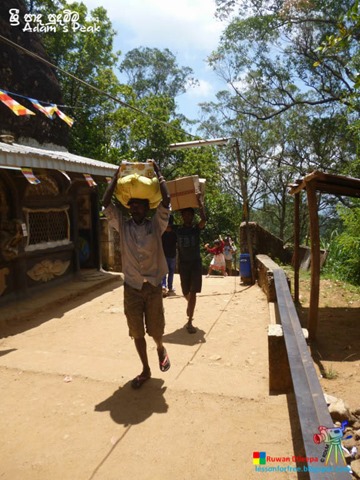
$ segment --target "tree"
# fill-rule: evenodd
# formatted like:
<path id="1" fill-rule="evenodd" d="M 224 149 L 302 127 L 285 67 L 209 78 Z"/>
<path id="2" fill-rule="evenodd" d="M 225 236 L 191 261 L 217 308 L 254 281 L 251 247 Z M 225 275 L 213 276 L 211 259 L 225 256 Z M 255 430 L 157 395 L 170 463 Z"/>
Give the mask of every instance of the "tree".
<path id="1" fill-rule="evenodd" d="M 359 109 L 360 86 L 360 74 L 359 70 L 360 54 L 358 45 L 360 38 L 360 23 L 359 0 L 356 0 L 347 12 L 341 14 L 338 19 L 337 26 L 337 33 L 332 35 L 328 35 L 318 48 L 320 59 L 313 65 L 316 67 L 322 64 L 329 65 L 335 57 L 338 60 L 341 66 L 353 83 L 354 89 L 348 96 L 347 100 L 350 102 L 350 106 L 357 110 Z"/>
<path id="2" fill-rule="evenodd" d="M 125 55 L 125 59 L 121 63 L 119 71 L 125 75 L 127 80 L 127 84 L 131 86 L 138 98 L 150 95 L 166 97 L 174 99 L 178 96 L 186 92 L 187 88 L 198 83 L 193 76 L 193 70 L 189 67 L 178 67 L 174 54 L 168 49 L 160 50 L 156 48 L 140 47 L 132 50 Z"/>
<path id="3" fill-rule="evenodd" d="M 296 105 L 336 105 L 340 112 L 350 105 L 358 111 L 360 106 L 349 100 L 356 89 L 356 78 L 348 68 L 344 68 L 344 57 L 347 55 L 357 63 L 359 52 L 358 42 L 354 41 L 340 56 L 333 56 L 326 62 L 319 62 L 319 46 L 325 38 L 337 32 L 339 16 L 347 10 L 351 4 L 351 0 L 331 1 L 318 0 L 312 1 L 296 0 L 281 2 L 272 2 L 268 0 L 248 0 L 240 4 L 237 14 L 225 30 L 218 49 L 209 58 L 210 64 L 244 101 L 243 112 L 250 114 L 259 119 L 267 119 L 282 113 Z M 232 0 L 218 0 L 219 15 L 228 16 L 230 9 L 238 5 Z M 250 100 L 255 91 L 258 95 L 256 103 Z"/>
<path id="4" fill-rule="evenodd" d="M 359 237 L 360 211 L 359 202 L 355 199 L 351 209 L 341 206 L 339 210 L 340 217 L 343 223 L 342 232 L 334 231 L 331 241 L 330 246 L 329 258 L 327 262 L 326 270 L 337 276 L 337 277 L 357 285 L 360 285 L 360 244 Z"/>
<path id="5" fill-rule="evenodd" d="M 228 86 L 227 90 L 217 93 L 217 102 L 202 105 L 204 116 L 202 127 L 205 131 L 212 131 L 221 136 L 237 138 L 240 145 L 240 160 L 244 173 L 252 219 L 260 218 L 273 233 L 284 239 L 290 238 L 292 234 L 292 199 L 287 192 L 288 185 L 296 178 L 316 169 L 337 173 L 348 172 L 356 161 L 356 133 L 350 129 L 358 115 L 355 105 L 348 112 L 356 86 L 355 77 L 347 74 L 340 57 L 333 59 L 327 64 L 314 65 L 319 56 L 318 46 L 329 33 L 337 31 L 337 17 L 345 11 L 350 2 L 298 1 L 273 2 L 269 0 L 246 0 L 241 2 L 217 0 L 219 17 L 228 18 L 232 15 L 231 20 L 224 32 L 218 48 L 209 58 L 209 63 Z M 224 168 L 228 171 L 224 183 L 241 201 L 238 162 L 231 154 L 223 159 Z M 320 201 L 320 208 L 324 208 L 328 214 L 322 217 L 326 220 L 331 219 L 335 204 L 345 199 L 330 199 L 324 196 Z M 353 60 L 357 58 L 357 47 L 355 41 L 349 51 Z M 306 218 L 305 209 L 301 217 Z"/>
<path id="6" fill-rule="evenodd" d="M 196 82 L 192 75 L 192 69 L 188 67 L 179 67 L 173 54 L 167 49 L 161 50 L 154 48 L 141 48 L 134 49 L 127 53 L 119 68 L 120 73 L 125 76 L 129 89 L 125 99 L 135 109 L 121 112 L 118 117 L 128 125 L 127 131 L 128 145 L 127 154 L 129 159 L 137 159 L 142 161 L 153 157 L 160 165 L 162 169 L 176 165 L 181 161 L 183 155 L 178 153 L 171 156 L 168 148 L 171 143 L 181 142 L 187 140 L 187 135 L 184 130 L 191 122 L 177 112 L 176 97 L 185 92 L 187 88 Z"/>
<path id="7" fill-rule="evenodd" d="M 111 126 L 117 105 L 115 101 L 87 86 L 86 83 L 116 98 L 124 89 L 113 72 L 117 64 L 119 53 L 113 53 L 113 40 L 115 32 L 104 8 L 100 6 L 89 13 L 84 3 L 70 2 L 63 0 L 49 0 L 45 1 L 33 0 L 28 2 L 28 7 L 34 13 L 40 13 L 45 19 L 52 15 L 59 15 L 62 20 L 68 9 L 79 17 L 75 23 L 65 23 L 67 28 L 58 25 L 55 32 L 47 32 L 41 35 L 46 50 L 53 64 L 60 68 L 56 73 L 61 85 L 65 106 L 63 110 L 75 120 L 71 133 L 69 148 L 73 152 L 87 156 L 106 159 L 106 153 L 109 149 L 112 135 Z"/>
<path id="8" fill-rule="evenodd" d="M 20 52 L 17 47 L 1 40 L 0 57 L 1 88 L 9 92 L 21 95 L 21 97 L 12 97 L 30 110 L 34 111 L 34 107 L 25 97 L 36 99 L 41 101 L 62 104 L 63 100 L 61 89 L 55 70 L 48 65 Z M 33 138 L 41 144 L 52 143 L 64 147 L 68 145 L 69 137 L 68 133 L 69 127 L 59 119 L 52 121 L 40 113 L 30 117 L 26 116 L 17 117 L 4 105 L 0 102 L 0 131 L 14 135 L 15 139 L 21 138 Z M 25 25 L 24 17 L 27 12 L 25 4 L 22 0 L 3 0 L 0 4 L 0 29 L 2 36 L 19 46 L 31 50 L 35 54 L 49 61 L 42 39 L 37 34 L 24 31 Z M 18 24 L 10 22 L 10 13 L 11 9 L 18 10 Z"/>

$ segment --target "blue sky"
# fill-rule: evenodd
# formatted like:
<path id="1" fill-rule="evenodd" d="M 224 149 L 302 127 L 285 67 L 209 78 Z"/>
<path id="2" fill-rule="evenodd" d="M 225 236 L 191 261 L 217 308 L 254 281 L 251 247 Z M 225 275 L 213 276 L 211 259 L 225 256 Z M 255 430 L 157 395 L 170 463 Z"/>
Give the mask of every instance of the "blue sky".
<path id="1" fill-rule="evenodd" d="M 224 84 L 209 68 L 206 63 L 206 57 L 217 47 L 220 35 L 225 26 L 215 18 L 215 0 L 179 0 L 173 1 L 155 0 L 82 0 L 89 10 L 102 5 L 106 10 L 116 32 L 114 49 L 122 51 L 122 56 L 131 49 L 141 47 L 157 48 L 161 49 L 168 48 L 176 57 L 179 66 L 187 66 L 193 69 L 195 78 L 200 82 L 199 86 L 191 89 L 185 94 L 177 98 L 180 112 L 188 117 L 194 119 L 199 117 L 199 103 L 213 100 L 217 91 L 225 88 Z"/>

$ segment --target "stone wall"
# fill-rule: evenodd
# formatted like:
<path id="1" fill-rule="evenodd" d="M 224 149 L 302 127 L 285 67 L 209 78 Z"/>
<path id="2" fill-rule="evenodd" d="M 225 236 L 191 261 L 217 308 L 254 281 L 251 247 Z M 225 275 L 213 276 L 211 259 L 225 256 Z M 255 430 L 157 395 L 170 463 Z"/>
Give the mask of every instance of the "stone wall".
<path id="1" fill-rule="evenodd" d="M 263 254 L 267 255 L 274 260 L 276 259 L 285 264 L 291 264 L 292 252 L 289 248 L 285 247 L 283 241 L 266 230 L 253 221 L 248 223 L 249 232 L 253 250 L 254 257 L 259 254 Z M 242 221 L 240 228 L 240 249 L 241 253 L 249 253 L 246 232 L 246 223 Z"/>
<path id="2" fill-rule="evenodd" d="M 109 271 L 120 272 L 122 271 L 122 264 L 120 248 L 120 241 L 118 232 L 111 227 L 110 227 L 108 222 L 106 218 L 101 218 L 100 222 L 101 228 L 101 250 L 102 268 Z"/>

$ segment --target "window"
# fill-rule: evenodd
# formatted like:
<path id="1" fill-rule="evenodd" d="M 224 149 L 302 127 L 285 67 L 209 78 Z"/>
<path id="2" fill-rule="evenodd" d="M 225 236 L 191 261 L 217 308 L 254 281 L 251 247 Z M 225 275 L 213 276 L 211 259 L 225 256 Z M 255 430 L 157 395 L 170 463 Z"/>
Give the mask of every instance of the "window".
<path id="1" fill-rule="evenodd" d="M 50 248 L 71 243 L 70 240 L 70 224 L 68 212 L 70 206 L 66 206 L 61 208 L 41 209 L 34 209 L 24 208 L 26 219 L 28 235 L 27 240 L 26 251 Z"/>

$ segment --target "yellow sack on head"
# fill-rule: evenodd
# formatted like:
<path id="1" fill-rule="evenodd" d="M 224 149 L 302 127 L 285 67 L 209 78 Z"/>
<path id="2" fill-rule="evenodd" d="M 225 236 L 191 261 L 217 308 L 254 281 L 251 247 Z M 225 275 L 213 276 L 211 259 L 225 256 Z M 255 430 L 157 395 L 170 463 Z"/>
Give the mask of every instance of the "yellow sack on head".
<path id="1" fill-rule="evenodd" d="M 162 199 L 159 183 L 157 177 L 151 178 L 139 175 L 136 173 L 119 178 L 114 192 L 117 199 L 127 208 L 129 208 L 128 201 L 132 198 L 146 199 L 149 200 L 149 205 L 151 209 L 155 208 L 158 206 Z"/>

